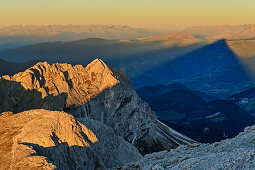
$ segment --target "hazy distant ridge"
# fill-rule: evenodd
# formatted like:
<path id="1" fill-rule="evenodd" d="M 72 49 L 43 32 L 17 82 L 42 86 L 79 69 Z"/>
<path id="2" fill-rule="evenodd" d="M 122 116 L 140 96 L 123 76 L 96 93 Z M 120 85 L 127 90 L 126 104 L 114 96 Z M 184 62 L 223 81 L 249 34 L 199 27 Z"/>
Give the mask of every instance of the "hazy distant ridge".
<path id="1" fill-rule="evenodd" d="M 38 42 L 54 40 L 68 41 L 84 38 L 94 38 L 117 39 L 133 39 L 146 36 L 153 35 L 160 32 L 141 28 L 134 28 L 129 26 L 113 25 L 39 25 L 41 26 L 33 25 L 14 25 L 0 28 L 0 41 L 38 41 Z"/>

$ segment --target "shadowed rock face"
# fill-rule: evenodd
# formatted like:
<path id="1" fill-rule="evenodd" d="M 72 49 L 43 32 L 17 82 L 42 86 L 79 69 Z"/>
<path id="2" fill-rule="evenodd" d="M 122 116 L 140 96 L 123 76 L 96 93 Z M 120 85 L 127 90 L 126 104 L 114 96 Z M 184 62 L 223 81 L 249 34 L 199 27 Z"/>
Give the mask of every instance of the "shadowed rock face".
<path id="1" fill-rule="evenodd" d="M 156 113 L 150 109 L 149 105 L 145 102 L 141 100 L 133 89 L 132 85 L 129 79 L 124 72 L 120 72 L 113 69 L 114 76 L 119 80 L 119 83 L 109 89 L 108 88 L 85 104 L 81 106 L 75 107 L 70 107 L 66 109 L 67 112 L 75 116 L 81 118 L 86 117 L 97 120 L 113 128 L 116 134 L 121 136 L 138 149 L 140 153 L 144 155 L 150 153 L 174 148 L 182 144 L 190 144 L 196 142 L 180 134 L 178 134 L 172 129 L 168 127 L 164 127 L 162 122 L 159 123 L 156 116 Z"/>
<path id="2" fill-rule="evenodd" d="M 66 102 L 67 95 L 66 93 L 62 93 L 58 95 L 54 96 L 55 95 L 50 95 L 46 96 L 43 98 L 41 92 L 34 89 L 28 90 L 30 89 L 27 89 L 18 82 L 14 81 L 7 80 L 3 78 L 0 78 L 0 112 L 9 111 L 16 113 L 21 112 L 27 110 L 36 109 L 57 110 L 63 110 L 63 108 Z"/>
<path id="3" fill-rule="evenodd" d="M 168 149 L 174 148 L 182 144 L 188 144 L 195 143 L 194 141 L 182 135 L 179 136 L 175 134 L 174 130 L 168 127 L 164 127 L 163 123 L 159 123 L 156 117 L 156 113 L 150 109 L 149 105 L 145 102 L 140 99 L 130 84 L 124 81 L 120 81 L 120 83 L 110 89 L 107 89 L 84 105 L 80 107 L 70 108 L 67 112 L 77 117 L 86 117 L 97 120 L 112 127 L 117 135 L 123 136 L 126 140 L 135 146 L 143 155 L 146 154 L 163 150 Z"/>
<path id="4" fill-rule="evenodd" d="M 17 74 L 13 76 L 3 76 L 0 80 L 0 111 L 11 111 L 16 113 L 32 109 L 43 109 L 55 111 L 65 111 L 77 118 L 88 118 L 96 120 L 111 127 L 117 135 L 121 136 L 127 141 L 133 145 L 139 150 L 141 154 L 145 154 L 173 148 L 182 144 L 190 144 L 195 142 L 180 134 L 178 134 L 170 128 L 166 127 L 157 121 L 155 112 L 151 111 L 149 105 L 141 100 L 133 89 L 132 85 L 129 79 L 123 71 L 110 70 L 101 60 L 96 59 L 85 68 L 80 65 L 72 66 L 69 64 L 55 64 L 51 65 L 45 62 L 39 63 L 23 72 Z"/>
<path id="5" fill-rule="evenodd" d="M 97 121 L 86 119 L 75 120 L 74 117 L 63 112 L 42 110 L 30 110 L 18 114 L 4 113 L 0 116 L 0 133 L 1 137 L 0 144 L 0 169 L 84 169 L 104 169 L 125 164 L 132 161 L 136 161 L 142 157 L 137 150 L 137 149 L 120 137 L 115 135 L 114 131 L 109 127 Z"/>

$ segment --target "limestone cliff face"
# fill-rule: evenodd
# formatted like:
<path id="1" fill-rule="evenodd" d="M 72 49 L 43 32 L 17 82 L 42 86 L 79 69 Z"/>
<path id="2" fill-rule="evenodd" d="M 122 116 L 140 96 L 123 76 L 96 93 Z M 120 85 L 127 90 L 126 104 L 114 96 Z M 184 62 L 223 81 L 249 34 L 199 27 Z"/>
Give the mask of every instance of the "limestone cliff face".
<path id="1" fill-rule="evenodd" d="M 129 80 L 125 79 L 125 75 L 117 76 L 121 82 L 110 89 L 105 90 L 96 97 L 92 99 L 88 102 L 82 106 L 70 108 L 66 111 L 76 117 L 86 117 L 97 120 L 103 123 L 108 125 L 113 128 L 117 135 L 123 136 L 126 140 L 139 149 L 140 153 L 146 154 L 163 150 L 168 149 L 174 148 L 182 144 L 190 144 L 196 142 L 182 135 L 176 135 L 173 129 L 167 127 L 157 120 L 156 113 L 150 109 L 149 105 L 145 102 L 141 100 L 133 89 L 131 84 Z M 118 72 L 117 75 L 121 75 Z"/>
<path id="2" fill-rule="evenodd" d="M 1 136 L 0 145 L 0 169 L 83 169 L 105 169 L 126 164 L 132 161 L 136 161 L 142 158 L 137 149 L 120 137 L 115 135 L 114 131 L 109 127 L 95 120 L 85 119 L 75 120 L 74 117 L 66 113 L 57 111 L 49 111 L 40 109 L 42 110 L 31 110 L 16 114 L 4 113 L 0 115 L 0 132 Z"/>
<path id="3" fill-rule="evenodd" d="M 190 144 L 195 142 L 176 132 L 157 120 L 155 112 L 151 111 L 149 105 L 141 100 L 133 89 L 131 82 L 124 72 L 120 72 L 113 69 L 109 69 L 103 61 L 97 59 L 84 68 L 80 65 L 72 66 L 69 64 L 55 64 L 51 65 L 45 62 L 39 63 L 23 72 L 17 74 L 13 76 L 3 76 L 0 80 L 0 111 L 11 111 L 16 113 L 32 109 L 43 109 L 56 111 L 65 111 L 77 118 L 87 118 L 96 120 L 112 128 L 116 134 L 122 137 L 138 149 L 143 154 L 174 148 L 182 144 Z"/>
<path id="4" fill-rule="evenodd" d="M 171 149 L 183 144 L 191 144 L 196 142 L 177 132 L 157 120 L 156 113 L 150 109 L 149 105 L 145 102 L 141 100 L 133 89 L 131 82 L 124 72 L 120 72 L 113 69 L 113 74 L 118 80 L 120 82 L 111 88 L 106 89 L 101 93 L 83 105 L 74 107 L 69 107 L 66 111 L 76 117 L 83 117 L 97 120 L 113 128 L 116 134 L 122 136 L 126 140 L 137 148 L 144 155 L 150 153 L 168 149 Z"/>
<path id="5" fill-rule="evenodd" d="M 4 76 L 0 78 L 0 105 L 1 103 L 0 111 L 6 111 L 19 112 L 30 109 L 41 108 L 51 110 L 62 110 L 65 108 L 72 106 L 79 106 L 85 103 L 106 89 L 116 85 L 120 81 L 113 77 L 111 71 L 101 60 L 97 59 L 85 67 L 80 65 L 72 66 L 69 64 L 58 64 L 58 63 L 51 65 L 46 62 L 40 62 L 30 68 L 11 77 L 9 76 Z"/>

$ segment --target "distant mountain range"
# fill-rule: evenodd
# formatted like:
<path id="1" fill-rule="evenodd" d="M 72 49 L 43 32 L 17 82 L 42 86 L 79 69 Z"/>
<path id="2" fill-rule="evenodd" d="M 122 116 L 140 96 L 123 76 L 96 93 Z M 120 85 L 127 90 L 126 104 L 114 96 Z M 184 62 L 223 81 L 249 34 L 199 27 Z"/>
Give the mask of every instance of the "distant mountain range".
<path id="1" fill-rule="evenodd" d="M 181 83 L 195 90 L 209 92 L 212 96 L 225 97 L 240 92 L 253 86 L 249 73 L 246 72 L 253 68 L 248 66 L 252 62 L 245 62 L 252 57 L 241 59 L 230 49 L 226 40 L 222 40 L 208 44 L 202 40 L 195 37 L 189 34 L 184 33 L 182 34 L 164 34 L 161 36 L 154 36 L 146 38 L 133 40 L 109 40 L 92 38 L 69 42 L 51 42 L 36 44 L 0 52 L 0 57 L 9 61 L 24 62 L 38 59 L 52 63 L 57 62 L 68 62 L 72 64 L 81 64 L 86 65 L 92 60 L 98 57 L 102 58 L 112 66 L 119 69 L 124 68 L 126 72 L 130 77 L 135 88 L 151 85 L 162 84 L 167 84 L 176 82 Z M 248 63 L 245 69 L 241 63 Z M 234 74 L 237 76 L 228 76 Z"/>
<path id="2" fill-rule="evenodd" d="M 13 25 L 9 26 L 0 28 L 0 42 L 4 41 L 15 42 L 27 42 L 60 41 L 70 41 L 83 38 L 93 38 L 116 39 L 127 39 L 129 40 L 137 38 L 141 38 L 153 35 L 153 38 L 157 38 L 157 34 L 166 33 L 166 31 L 156 30 L 154 29 L 136 28 L 124 25 Z M 198 26 L 190 27 L 180 31 L 188 34 L 192 34 L 198 38 L 206 39 L 208 40 L 212 39 L 216 40 L 223 39 L 235 40 L 246 39 L 251 39 L 255 38 L 255 25 L 249 24 L 244 25 L 240 25 L 230 26 L 226 25 L 212 26 Z"/>
<path id="3" fill-rule="evenodd" d="M 184 40 L 180 40 L 188 34 L 171 34 L 171 39 L 167 38 L 163 33 L 163 39 L 159 40 L 148 41 L 144 39 L 126 40 L 109 40 L 97 38 L 84 39 L 70 42 L 53 42 L 41 43 L 4 51 L 0 52 L 0 58 L 10 61 L 21 62 L 29 61 L 34 59 L 38 59 L 50 62 L 50 63 L 59 62 L 68 62 L 72 64 L 81 64 L 85 65 L 95 58 L 101 58 L 115 68 L 124 68 L 131 78 L 143 73 L 144 72 L 149 69 L 155 67 L 163 62 L 167 61 L 171 58 L 187 53 L 204 45 L 204 42 L 194 37 L 188 37 Z M 141 65 L 143 67 L 137 67 L 137 64 Z"/>
<path id="4" fill-rule="evenodd" d="M 165 34 L 162 34 L 154 35 L 146 37 L 141 38 L 137 38 L 138 40 L 146 42 L 158 42 L 158 41 L 162 42 L 165 46 L 174 45 L 184 45 L 196 43 L 201 42 L 202 40 L 189 33 L 169 33 Z"/>
<path id="5" fill-rule="evenodd" d="M 130 77 L 135 88 L 152 85 L 176 83 L 181 83 L 197 91 L 206 91 L 211 95 L 223 98 L 247 89 L 253 86 L 251 78 L 255 78 L 255 70 L 253 66 L 255 53 L 253 49 L 254 44 L 254 40 L 239 40 L 216 40 L 212 38 L 207 38 L 197 35 L 194 31 L 192 35 L 187 29 L 188 32 L 160 34 L 145 36 L 131 40 L 113 40 L 98 38 L 88 38 L 69 42 L 59 41 L 45 42 L 7 50 L 0 52 L 0 58 L 13 62 L 25 62 L 38 59 L 52 63 L 57 62 L 67 62 L 73 64 L 81 64 L 86 65 L 92 60 L 96 58 L 101 58 L 112 66 L 119 69 L 124 68 L 126 72 Z M 37 29 L 43 31 L 64 30 L 73 29 L 78 32 L 89 26 L 66 26 L 62 28 L 61 26 L 43 26 L 39 27 L 31 26 L 17 26 L 17 31 L 20 27 L 22 31 Z M 221 26 L 227 30 L 253 30 L 253 26 Z M 107 26 L 95 26 L 96 30 L 121 29 L 131 29 L 130 27 L 120 26 L 113 27 Z M 217 31 L 216 27 L 209 28 Z M 206 35 L 212 32 L 205 32 Z M 198 29 L 207 29 L 202 27 Z M 40 32 L 31 32 L 36 34 Z M 228 76 L 234 74 L 237 76 Z"/>
<path id="6" fill-rule="evenodd" d="M 247 25 L 240 25 L 230 26 L 226 25 L 212 26 L 196 26 L 185 29 L 184 32 L 188 32 L 200 38 L 207 39 L 216 39 L 214 40 L 223 39 L 235 40 L 238 39 L 254 39 L 255 37 L 255 25 L 249 24 L 245 24 Z"/>
<path id="7" fill-rule="evenodd" d="M 105 58 L 108 60 L 117 56 L 118 54 L 118 57 L 127 56 L 131 54 L 141 54 L 163 49 L 167 48 L 171 48 L 174 54 L 178 50 L 173 50 L 174 49 L 179 47 L 182 48 L 188 48 L 188 46 L 200 43 L 203 41 L 192 36 L 188 38 L 186 33 L 181 33 L 179 34 L 170 34 L 166 36 L 165 34 L 156 36 L 157 37 L 162 36 L 162 38 L 153 39 L 149 38 L 151 37 L 131 40 L 111 40 L 99 38 L 87 38 L 69 42 L 57 41 L 41 43 L 36 44 L 8 50 L 1 52 L 1 56 L 8 60 L 25 61 L 31 60 L 33 58 L 43 58 L 49 61 L 54 61 L 55 57 L 59 57 L 59 61 L 64 61 L 68 57 L 72 56 L 71 63 L 78 62 L 86 64 L 90 61 L 89 59 L 96 57 L 94 56 Z M 183 49 L 176 53 L 179 54 L 187 51 Z"/>
<path id="8" fill-rule="evenodd" d="M 0 42 L 4 42 L 8 43 L 15 42 L 15 43 L 20 42 L 35 42 L 58 41 L 71 41 L 83 38 L 94 38 L 117 39 L 133 39 L 147 36 L 160 33 L 159 31 L 152 30 L 140 28 L 135 28 L 127 26 L 115 25 L 39 25 L 15 25 L 11 26 L 0 28 Z"/>

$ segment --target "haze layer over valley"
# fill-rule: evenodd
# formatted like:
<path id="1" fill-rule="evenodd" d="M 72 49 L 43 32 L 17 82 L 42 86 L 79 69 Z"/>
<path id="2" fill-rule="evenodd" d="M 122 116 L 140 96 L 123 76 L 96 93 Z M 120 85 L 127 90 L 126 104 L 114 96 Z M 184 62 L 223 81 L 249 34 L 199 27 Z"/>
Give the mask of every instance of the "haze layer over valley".
<path id="1" fill-rule="evenodd" d="M 221 98 L 224 98 L 247 89 L 254 86 L 252 81 L 255 71 L 253 66 L 255 53 L 253 49 L 254 44 L 253 25 L 241 25 L 239 26 L 192 27 L 185 30 L 185 32 L 175 33 L 166 33 L 147 36 L 143 35 L 143 38 L 139 38 L 127 40 L 117 40 L 97 38 L 91 38 L 68 42 L 57 41 L 42 43 L 11 49 L 0 52 L 0 57 L 11 62 L 25 62 L 33 60 L 37 60 L 46 61 L 50 63 L 59 62 L 67 62 L 73 64 L 81 64 L 85 65 L 95 58 L 101 58 L 112 66 L 119 69 L 124 68 L 126 72 L 130 77 L 135 88 L 139 88 L 143 86 L 162 84 L 181 83 L 194 90 L 202 91 Z M 44 27 L 33 27 L 27 26 L 22 29 L 28 35 L 33 35 L 28 30 L 35 29 L 35 35 L 39 30 L 48 32 Z M 68 27 L 52 26 L 50 30 L 67 29 L 75 28 L 76 32 L 86 28 L 73 26 Z M 130 27 L 118 26 L 109 28 L 111 30 L 126 29 L 130 30 Z M 101 26 L 95 30 L 106 29 L 108 26 Z M 104 32 L 108 35 L 118 35 L 109 33 Z M 247 37 L 237 37 L 242 34 Z M 219 36 L 220 32 L 225 34 Z M 234 77 L 231 74 L 239 75 Z M 14 35 L 19 31 L 14 31 Z M 220 38 L 230 38 L 223 40 Z"/>

